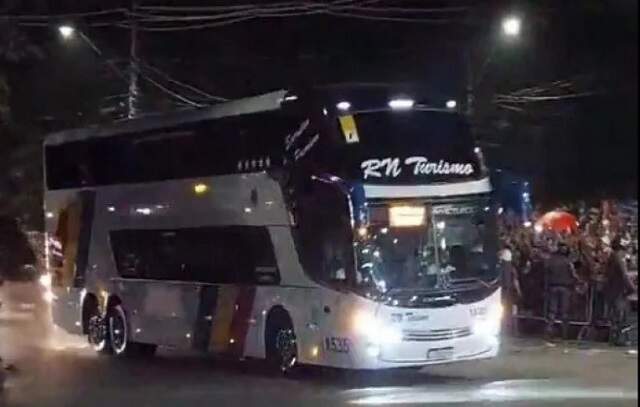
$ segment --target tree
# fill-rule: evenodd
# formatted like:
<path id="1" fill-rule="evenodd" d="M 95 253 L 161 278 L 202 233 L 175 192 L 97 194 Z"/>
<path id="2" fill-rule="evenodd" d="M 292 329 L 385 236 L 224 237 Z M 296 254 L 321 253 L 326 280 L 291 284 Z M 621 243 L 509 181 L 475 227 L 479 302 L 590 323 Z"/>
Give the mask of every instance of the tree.
<path id="1" fill-rule="evenodd" d="M 28 37 L 15 26 L 6 22 L 0 22 L 0 215 L 12 219 L 19 219 L 29 229 L 42 228 L 41 215 L 41 172 L 40 168 L 41 156 L 41 131 L 36 127 L 16 123 L 12 118 L 11 99 L 11 90 L 7 72 L 21 64 L 36 59 L 40 59 L 43 55 L 40 49 L 29 41 Z"/>

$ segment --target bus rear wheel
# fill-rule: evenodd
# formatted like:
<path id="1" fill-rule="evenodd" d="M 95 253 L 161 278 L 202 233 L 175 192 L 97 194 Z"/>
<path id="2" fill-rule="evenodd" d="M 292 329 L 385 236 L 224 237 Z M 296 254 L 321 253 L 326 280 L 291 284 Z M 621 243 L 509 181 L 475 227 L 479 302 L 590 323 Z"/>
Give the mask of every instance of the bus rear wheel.
<path id="1" fill-rule="evenodd" d="M 290 374 L 296 366 L 298 361 L 297 340 L 290 318 L 285 313 L 277 313 L 268 319 L 266 332 L 265 336 L 266 352 L 267 361 L 274 369 L 278 369 L 282 374 Z"/>
<path id="2" fill-rule="evenodd" d="M 108 336 L 112 351 L 115 356 L 151 356 L 155 354 L 157 346 L 152 344 L 143 344 L 130 341 L 129 331 L 129 325 L 125 311 L 122 305 L 118 304 L 110 307 L 107 318 L 108 322 Z"/>
<path id="3" fill-rule="evenodd" d="M 84 321 L 86 328 L 87 337 L 89 344 L 93 350 L 100 354 L 111 354 L 111 346 L 109 340 L 107 320 L 106 318 L 102 316 L 97 304 L 95 301 L 90 301 L 86 306 L 86 312 L 84 315 Z"/>

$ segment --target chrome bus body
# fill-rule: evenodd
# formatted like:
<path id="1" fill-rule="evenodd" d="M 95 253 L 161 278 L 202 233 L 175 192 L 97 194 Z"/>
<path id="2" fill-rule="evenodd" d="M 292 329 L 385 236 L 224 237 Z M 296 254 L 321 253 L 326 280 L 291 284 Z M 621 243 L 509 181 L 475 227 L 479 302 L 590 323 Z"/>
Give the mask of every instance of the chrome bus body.
<path id="1" fill-rule="evenodd" d="M 70 275 L 54 280 L 52 309 L 55 323 L 71 333 L 86 333 L 85 307 L 88 298 L 95 299 L 104 313 L 112 301 L 118 301 L 127 312 L 130 341 L 229 355 L 239 358 L 265 358 L 266 318 L 276 309 L 283 310 L 290 316 L 297 339 L 298 360 L 305 364 L 361 369 L 376 369 L 444 363 L 496 356 L 499 346 L 500 288 L 493 286 L 475 299 L 447 303 L 456 293 L 424 297 L 425 306 L 410 307 L 372 299 L 350 290 L 333 287 L 311 278 L 302 265 L 294 233 L 295 227 L 282 185 L 266 168 L 242 173 L 160 181 L 50 190 L 45 191 L 45 216 L 48 258 L 57 257 L 62 259 L 58 267 L 72 269 Z M 275 262 L 275 275 L 262 282 L 230 284 L 195 281 L 123 277 L 114 252 L 113 231 L 137 233 L 225 228 L 250 227 L 266 231 Z M 387 200 L 458 197 L 490 193 L 488 178 L 439 185 L 397 186 L 363 185 L 365 199 Z M 47 143 L 66 142 L 57 135 Z M 75 132 L 73 139 L 84 139 L 84 134 Z M 61 229 L 66 238 L 64 245 L 60 241 Z M 75 225 L 69 220 L 75 216 L 77 220 Z"/>

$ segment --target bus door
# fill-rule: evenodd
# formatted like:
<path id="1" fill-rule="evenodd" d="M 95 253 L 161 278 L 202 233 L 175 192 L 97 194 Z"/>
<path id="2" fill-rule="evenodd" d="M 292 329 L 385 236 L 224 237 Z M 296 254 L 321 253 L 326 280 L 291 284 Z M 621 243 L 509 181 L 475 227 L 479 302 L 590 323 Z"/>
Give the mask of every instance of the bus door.
<path id="1" fill-rule="evenodd" d="M 55 296 L 55 305 L 52 309 L 54 322 L 68 331 L 79 333 L 81 328 L 79 323 L 80 307 L 80 294 L 84 287 L 85 283 L 86 268 L 88 267 L 89 249 L 91 241 L 91 233 L 94 213 L 95 191 L 81 191 L 72 198 L 68 203 L 58 214 L 58 220 L 55 231 L 47 243 L 50 255 L 50 269 L 52 273 L 52 289 Z"/>

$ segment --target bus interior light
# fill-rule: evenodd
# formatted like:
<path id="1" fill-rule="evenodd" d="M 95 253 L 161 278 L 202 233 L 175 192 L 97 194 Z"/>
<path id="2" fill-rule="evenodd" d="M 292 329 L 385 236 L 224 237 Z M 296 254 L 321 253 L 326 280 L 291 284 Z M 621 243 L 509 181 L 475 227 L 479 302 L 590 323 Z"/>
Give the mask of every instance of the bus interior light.
<path id="1" fill-rule="evenodd" d="M 389 218 L 390 226 L 395 227 L 414 227 L 423 225 L 425 220 L 425 206 L 394 206 L 389 208 Z"/>

